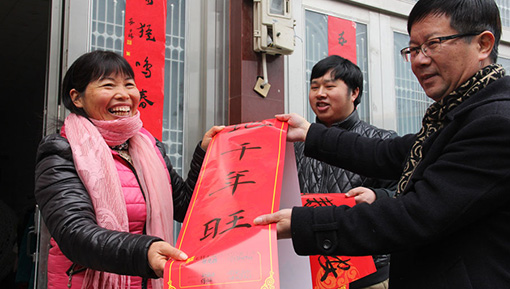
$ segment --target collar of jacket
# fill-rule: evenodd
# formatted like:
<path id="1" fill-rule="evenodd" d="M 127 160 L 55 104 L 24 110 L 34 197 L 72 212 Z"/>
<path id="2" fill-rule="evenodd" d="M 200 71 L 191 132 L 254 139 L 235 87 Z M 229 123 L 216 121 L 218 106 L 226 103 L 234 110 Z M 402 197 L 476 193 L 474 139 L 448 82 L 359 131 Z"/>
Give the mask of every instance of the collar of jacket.
<path id="1" fill-rule="evenodd" d="M 455 109 L 447 113 L 446 118 L 452 120 L 484 104 L 497 101 L 510 101 L 510 94 L 507 92 L 510 91 L 510 76 L 505 76 L 492 83 L 475 94 L 461 104 Z"/>
<path id="2" fill-rule="evenodd" d="M 340 128 L 347 130 L 350 130 L 361 121 L 360 120 L 356 107 L 353 112 L 345 119 L 342 121 L 332 124 L 332 126 Z M 316 123 L 322 124 L 325 125 L 317 116 L 316 119 Z"/>

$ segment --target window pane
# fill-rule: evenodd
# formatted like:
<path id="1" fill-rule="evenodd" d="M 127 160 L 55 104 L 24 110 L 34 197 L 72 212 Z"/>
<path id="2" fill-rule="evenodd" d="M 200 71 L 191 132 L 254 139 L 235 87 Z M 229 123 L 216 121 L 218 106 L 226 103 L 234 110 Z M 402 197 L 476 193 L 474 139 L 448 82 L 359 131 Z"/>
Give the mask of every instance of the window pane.
<path id="1" fill-rule="evenodd" d="M 181 175 L 183 174 L 183 137 L 184 81 L 184 59 L 185 37 L 185 0 L 167 0 L 167 17 L 166 34 L 165 57 L 165 98 L 163 114 L 163 128 L 162 141 L 165 145 L 168 155 L 177 172 Z"/>
<path id="2" fill-rule="evenodd" d="M 164 91 L 165 95 L 163 117 L 163 126 L 162 141 L 164 144 L 168 155 L 177 172 L 182 175 L 183 131 L 183 102 L 184 98 L 183 94 L 184 60 L 184 42 L 185 0 L 167 0 L 167 19 L 165 53 L 165 86 Z M 123 51 L 124 13 L 126 5 L 125 0 L 93 0 L 92 14 L 91 51 L 98 50 L 103 50 L 112 51 L 122 55 Z"/>
<path id="3" fill-rule="evenodd" d="M 421 120 L 427 108 L 434 101 L 427 97 L 416 78 L 412 72 L 410 63 L 404 61 L 400 54 L 400 50 L 404 47 L 408 46 L 409 38 L 407 35 L 399 33 L 394 33 L 395 85 L 397 121 L 397 133 L 401 135 L 418 132 L 421 126 Z"/>
<path id="4" fill-rule="evenodd" d="M 506 74 L 509 75 L 510 71 L 510 59 L 508 58 L 498 57 L 498 59 L 497 63 L 501 64 L 505 69 L 506 70 Z"/>
<path id="5" fill-rule="evenodd" d="M 502 26 L 509 27 L 510 27 L 510 1 L 508 0 L 497 0 L 495 1 L 499 8 L 500 12 L 501 22 Z"/>
<path id="6" fill-rule="evenodd" d="M 93 1 L 91 41 L 91 51 L 100 50 L 112 51 L 122 55 L 122 47 L 117 47 L 113 44 L 120 40 L 119 42 L 123 43 L 123 33 L 115 33 L 119 30 L 123 32 L 124 28 L 124 20 L 125 0 L 116 1 L 112 0 L 96 0 Z"/>
<path id="7" fill-rule="evenodd" d="M 310 86 L 310 77 L 313 66 L 322 59 L 328 56 L 328 15 L 305 10 L 305 45 L 306 78 L 307 90 Z M 370 101 L 369 92 L 368 70 L 367 35 L 367 25 L 356 22 L 356 44 L 357 62 L 363 74 L 364 80 L 364 85 L 362 98 L 361 102 L 358 106 L 358 111 L 361 119 L 370 123 L 369 105 Z M 309 104 L 307 107 L 307 118 L 310 122 L 314 122 L 316 117 Z"/>
<path id="8" fill-rule="evenodd" d="M 315 63 L 328 56 L 328 32 L 327 34 L 328 20 L 327 15 L 305 10 L 305 50 L 306 76 L 307 92 L 309 92 L 311 71 Z M 309 104 L 307 106 L 307 119 L 311 122 L 315 122 L 315 115 Z"/>
<path id="9" fill-rule="evenodd" d="M 368 44 L 367 25 L 358 23 L 356 23 L 356 38 L 357 64 L 360 68 L 363 74 L 363 91 L 361 101 L 357 107 L 360 118 L 366 122 L 370 123 L 370 118 L 369 105 L 370 99 L 368 67 L 368 50 L 367 52 Z"/>

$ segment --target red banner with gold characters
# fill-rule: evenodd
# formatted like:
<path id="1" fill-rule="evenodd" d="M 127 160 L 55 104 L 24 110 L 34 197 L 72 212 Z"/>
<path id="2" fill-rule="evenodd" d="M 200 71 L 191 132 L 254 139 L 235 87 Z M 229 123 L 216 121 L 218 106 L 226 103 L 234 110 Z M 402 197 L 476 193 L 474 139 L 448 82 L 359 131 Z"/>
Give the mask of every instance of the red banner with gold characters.
<path id="1" fill-rule="evenodd" d="M 133 68 L 135 75 L 135 81 L 140 92 L 141 97 L 139 107 L 144 127 L 152 133 L 158 139 L 162 140 L 162 125 L 164 98 L 164 78 L 165 56 L 166 26 L 166 0 L 126 0 L 124 42 L 124 56 Z"/>
<path id="2" fill-rule="evenodd" d="M 284 166 L 287 124 L 274 119 L 264 121 L 228 126 L 213 138 L 209 146 L 176 246 L 191 256 L 185 261 L 168 261 L 165 268 L 164 276 L 165 288 L 171 289 L 190 288 L 216 288 L 229 289 L 258 288 L 276 288 L 280 287 L 278 260 L 278 253 L 275 224 L 264 226 L 253 226 L 253 219 L 260 215 L 278 211 Z"/>
<path id="3" fill-rule="evenodd" d="M 343 57 L 349 60 L 355 64 L 357 63 L 356 54 L 356 24 L 355 22 L 339 18 L 332 16 L 328 16 L 328 55 L 338 55 Z"/>
<path id="4" fill-rule="evenodd" d="M 310 256 L 310 264 L 312 275 L 313 289 L 324 289 L 328 288 L 343 289 L 348 289 L 350 283 L 375 272 L 376 270 L 372 256 L 357 256 L 353 257 L 343 256 Z M 329 194 L 303 194 L 301 198 L 304 207 L 338 206 L 343 205 L 354 206 L 355 202 L 354 198 L 346 198 L 344 194 L 331 193 Z"/>

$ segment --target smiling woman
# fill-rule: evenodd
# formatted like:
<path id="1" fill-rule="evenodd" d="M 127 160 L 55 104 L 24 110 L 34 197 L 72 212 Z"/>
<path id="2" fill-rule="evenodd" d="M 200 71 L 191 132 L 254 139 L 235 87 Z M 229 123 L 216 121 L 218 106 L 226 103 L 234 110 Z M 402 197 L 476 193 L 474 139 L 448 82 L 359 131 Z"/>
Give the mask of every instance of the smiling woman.
<path id="1" fill-rule="evenodd" d="M 126 114 L 128 117 L 136 114 L 137 109 L 140 98 L 140 95 L 135 83 L 133 70 L 127 61 L 115 53 L 102 51 L 95 51 L 81 56 L 72 64 L 63 80 L 63 94 L 62 99 L 65 106 L 73 113 L 99 120 L 111 120 L 116 119 L 109 110 L 119 106 L 126 107 L 121 110 L 131 110 L 131 114 Z"/>
<path id="2" fill-rule="evenodd" d="M 88 116 L 94 119 L 101 120 L 114 120 L 118 118 L 134 116 L 137 112 L 137 108 L 140 100 L 140 94 L 132 77 L 127 75 L 117 73 L 102 77 L 89 83 L 84 92 L 79 92 L 75 89 L 70 90 L 70 95 L 75 107 L 83 109 Z"/>
<path id="3" fill-rule="evenodd" d="M 92 288 L 125 288 L 128 283 L 131 288 L 142 288 L 149 277 L 153 288 L 162 288 L 162 273 L 167 259 L 185 260 L 186 254 L 172 246 L 173 219 L 182 222 L 188 207 L 207 147 L 212 138 L 223 127 L 213 127 L 204 136 L 201 143 L 196 147 L 187 180 L 177 174 L 167 156 L 162 144 L 143 128 L 138 107 L 140 95 L 136 85 L 132 68 L 125 59 L 113 52 L 95 51 L 80 56 L 71 66 L 64 77 L 62 101 L 71 112 L 65 121 L 60 134 L 47 136 L 40 143 L 37 155 L 35 196 L 46 224 L 53 238 L 48 260 L 48 288 Z"/>

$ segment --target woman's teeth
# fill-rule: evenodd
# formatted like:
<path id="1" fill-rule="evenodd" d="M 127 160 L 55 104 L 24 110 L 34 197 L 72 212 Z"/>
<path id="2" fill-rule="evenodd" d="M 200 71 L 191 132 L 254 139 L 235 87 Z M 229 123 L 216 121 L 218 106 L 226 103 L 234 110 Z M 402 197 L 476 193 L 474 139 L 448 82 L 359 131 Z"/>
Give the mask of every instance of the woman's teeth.
<path id="1" fill-rule="evenodd" d="M 118 107 L 110 109 L 109 108 L 109 112 L 113 114 L 118 116 L 122 116 L 129 115 L 130 111 L 130 108 L 128 107 Z"/>

